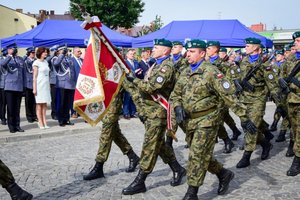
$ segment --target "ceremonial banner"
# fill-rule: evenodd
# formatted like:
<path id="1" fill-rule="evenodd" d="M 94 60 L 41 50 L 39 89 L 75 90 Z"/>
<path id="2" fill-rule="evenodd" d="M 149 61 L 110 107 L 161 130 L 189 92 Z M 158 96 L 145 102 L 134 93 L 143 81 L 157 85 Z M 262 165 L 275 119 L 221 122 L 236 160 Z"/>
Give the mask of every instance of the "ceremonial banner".
<path id="1" fill-rule="evenodd" d="M 76 86 L 74 98 L 74 108 L 80 115 L 85 120 L 91 125 L 94 126 L 101 121 L 113 98 L 119 91 L 120 86 L 125 76 L 124 71 L 128 72 L 125 62 L 106 37 L 101 30 L 101 24 L 98 17 L 89 18 L 81 25 L 84 29 L 92 31 L 89 42 L 85 55 L 82 67 L 79 74 Z"/>

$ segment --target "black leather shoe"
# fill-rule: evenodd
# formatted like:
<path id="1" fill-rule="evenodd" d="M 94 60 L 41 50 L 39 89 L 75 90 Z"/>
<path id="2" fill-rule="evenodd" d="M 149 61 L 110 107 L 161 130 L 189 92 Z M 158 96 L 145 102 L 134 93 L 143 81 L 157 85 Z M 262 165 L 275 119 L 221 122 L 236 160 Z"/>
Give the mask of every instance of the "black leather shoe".
<path id="1" fill-rule="evenodd" d="M 64 127 L 65 125 L 65 124 L 61 122 L 60 121 L 59 126 Z"/>
<path id="2" fill-rule="evenodd" d="M 6 189 L 10 195 L 12 200 L 31 200 L 33 197 L 33 195 L 24 190 L 19 186 L 15 183 L 14 183 L 10 185 L 6 188 Z"/>
<path id="3" fill-rule="evenodd" d="M 135 171 L 136 167 L 139 163 L 140 158 L 136 155 L 134 151 L 131 149 L 127 154 L 127 155 L 129 159 L 129 165 L 127 169 L 126 168 L 126 172 L 129 172 L 127 173 Z"/>
<path id="4" fill-rule="evenodd" d="M 66 125 L 74 125 L 74 123 L 70 121 L 69 121 L 64 124 Z"/>
<path id="5" fill-rule="evenodd" d="M 188 189 L 183 199 L 184 200 L 198 200 L 198 196 L 197 195 L 199 187 L 190 186 L 189 184 Z"/>
<path id="6" fill-rule="evenodd" d="M 236 167 L 239 168 L 244 168 L 250 165 L 250 159 L 252 152 L 250 151 L 244 151 L 244 153 L 242 159 L 237 163 Z"/>
<path id="7" fill-rule="evenodd" d="M 7 123 L 6 119 L 2 120 L 1 121 L 2 126 L 3 125 L 7 125 Z"/>
<path id="8" fill-rule="evenodd" d="M 290 168 L 287 172 L 287 176 L 298 176 L 296 175 L 300 174 L 300 157 L 295 156 L 293 160 L 292 164 Z"/>
<path id="9" fill-rule="evenodd" d="M 222 168 L 220 172 L 220 173 L 217 174 L 217 176 L 219 180 L 218 195 L 222 195 L 225 194 L 229 187 L 230 180 L 231 181 L 234 177 L 234 173 L 231 171 L 227 169 L 223 168 Z"/>
<path id="10" fill-rule="evenodd" d="M 175 160 L 171 162 L 169 163 L 168 163 L 173 172 L 173 177 L 171 183 L 170 181 L 170 185 L 174 187 L 180 185 L 183 178 L 186 174 L 186 169 L 181 166 L 178 162 L 179 161 Z"/>
<path id="11" fill-rule="evenodd" d="M 103 163 L 97 162 L 96 163 L 93 168 L 89 173 L 89 174 L 83 176 L 83 180 L 93 180 L 98 178 L 102 178 L 104 177 L 103 168 Z"/>
<path id="12" fill-rule="evenodd" d="M 17 127 L 14 129 L 18 132 L 24 132 L 24 130 L 19 127 Z"/>
<path id="13" fill-rule="evenodd" d="M 232 148 L 234 147 L 234 143 L 232 142 L 230 138 L 226 137 L 228 138 L 224 139 L 224 148 L 223 153 L 226 153 L 227 154 L 232 152 Z"/>
<path id="14" fill-rule="evenodd" d="M 28 119 L 28 121 L 27 119 L 28 123 L 32 123 L 36 122 L 32 119 Z"/>
<path id="15" fill-rule="evenodd" d="M 140 169 L 137 176 L 131 184 L 127 187 L 122 190 L 122 194 L 125 195 L 131 195 L 139 193 L 146 192 L 145 180 L 146 180 L 148 174 L 145 173 Z"/>
<path id="16" fill-rule="evenodd" d="M 11 133 L 15 133 L 18 132 L 14 129 L 11 129 L 10 132 Z"/>

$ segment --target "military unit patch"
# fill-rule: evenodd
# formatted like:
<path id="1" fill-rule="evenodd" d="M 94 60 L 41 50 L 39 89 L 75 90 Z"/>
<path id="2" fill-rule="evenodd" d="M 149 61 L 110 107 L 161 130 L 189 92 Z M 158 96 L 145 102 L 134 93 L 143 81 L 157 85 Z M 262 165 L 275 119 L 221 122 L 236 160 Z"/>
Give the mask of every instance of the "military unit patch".
<path id="1" fill-rule="evenodd" d="M 165 68 L 161 68 L 161 70 L 160 71 L 164 73 L 166 72 L 166 69 Z"/>
<path id="2" fill-rule="evenodd" d="M 270 80 L 274 79 L 274 76 L 271 74 L 269 74 L 268 77 Z"/>
<path id="3" fill-rule="evenodd" d="M 165 79 L 161 76 L 158 76 L 156 79 L 156 80 L 158 83 L 162 83 L 164 80 Z"/>
<path id="4" fill-rule="evenodd" d="M 226 90 L 230 89 L 230 83 L 227 81 L 223 81 L 222 84 L 223 88 Z"/>

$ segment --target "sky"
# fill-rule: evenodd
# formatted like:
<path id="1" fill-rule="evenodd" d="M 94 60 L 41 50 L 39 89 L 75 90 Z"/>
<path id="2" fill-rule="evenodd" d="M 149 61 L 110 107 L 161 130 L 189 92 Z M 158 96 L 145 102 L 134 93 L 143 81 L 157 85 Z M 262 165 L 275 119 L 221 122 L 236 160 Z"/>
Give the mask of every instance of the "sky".
<path id="1" fill-rule="evenodd" d="M 154 20 L 156 15 L 160 16 L 165 26 L 173 20 L 190 20 L 213 19 L 237 19 L 242 23 L 248 27 L 253 24 L 264 23 L 268 30 L 272 30 L 274 27 L 286 29 L 300 29 L 300 22 L 297 17 L 300 7 L 300 0 L 213 0 L 143 0 L 145 3 L 144 11 L 141 15 L 138 25 L 147 25 Z M 0 4 L 13 9 L 22 8 L 24 12 L 38 13 L 39 9 L 54 10 L 56 14 L 63 14 L 64 12 L 69 10 L 69 0 L 0 0 Z"/>

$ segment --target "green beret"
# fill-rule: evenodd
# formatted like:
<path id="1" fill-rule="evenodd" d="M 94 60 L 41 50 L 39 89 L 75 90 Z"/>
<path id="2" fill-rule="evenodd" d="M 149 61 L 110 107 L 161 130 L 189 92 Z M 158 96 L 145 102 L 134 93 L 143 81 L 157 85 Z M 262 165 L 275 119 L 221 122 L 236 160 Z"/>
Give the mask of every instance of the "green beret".
<path id="1" fill-rule="evenodd" d="M 167 47 L 172 47 L 172 42 L 168 40 L 164 39 L 154 39 L 154 45 L 166 46 Z"/>
<path id="2" fill-rule="evenodd" d="M 279 54 L 282 55 L 284 55 L 284 49 L 279 49 L 281 50 L 276 50 L 275 52 L 275 56 Z"/>
<path id="3" fill-rule="evenodd" d="M 195 40 L 191 40 L 186 43 L 185 46 L 186 49 L 193 48 L 199 48 L 206 49 L 206 44 L 203 40 L 193 39 Z"/>
<path id="4" fill-rule="evenodd" d="M 223 52 L 227 53 L 227 49 L 225 47 L 221 47 L 219 52 Z"/>
<path id="5" fill-rule="evenodd" d="M 179 41 L 174 41 L 172 42 L 173 46 L 175 45 L 179 45 L 183 46 L 183 43 Z"/>
<path id="6" fill-rule="evenodd" d="M 245 41 L 246 44 L 261 44 L 261 40 L 257 38 L 246 38 Z"/>
<path id="7" fill-rule="evenodd" d="M 260 48 L 264 49 L 266 47 L 262 44 L 260 44 Z"/>
<path id="8" fill-rule="evenodd" d="M 292 38 L 293 36 L 293 40 L 294 40 L 299 37 L 300 37 L 300 31 L 296 31 L 298 32 L 293 33 Z"/>
<path id="9" fill-rule="evenodd" d="M 208 41 L 207 43 L 207 47 L 212 46 L 220 47 L 220 42 L 218 41 Z"/>
<path id="10" fill-rule="evenodd" d="M 291 51 L 291 46 L 288 44 L 284 46 L 284 50 L 287 51 Z"/>

